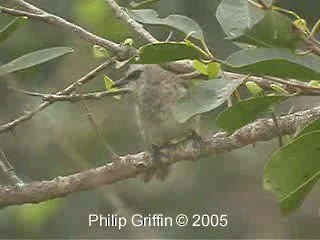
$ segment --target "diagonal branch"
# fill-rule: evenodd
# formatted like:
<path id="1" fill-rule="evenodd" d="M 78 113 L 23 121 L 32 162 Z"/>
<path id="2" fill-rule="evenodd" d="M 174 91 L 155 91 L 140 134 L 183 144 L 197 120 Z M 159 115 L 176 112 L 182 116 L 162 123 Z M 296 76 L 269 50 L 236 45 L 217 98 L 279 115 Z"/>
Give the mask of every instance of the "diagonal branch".
<path id="1" fill-rule="evenodd" d="M 27 183 L 21 186 L 0 186 L 0 209 L 12 205 L 17 205 L 25 203 L 37 203 L 51 199 L 66 196 L 73 193 L 93 189 L 102 185 L 115 183 L 115 182 L 135 177 L 140 174 L 156 168 L 157 164 L 152 160 L 147 153 L 143 152 L 133 155 L 127 155 L 116 158 L 113 162 L 101 167 L 87 170 L 74 174 L 62 177 L 57 177 L 50 181 L 44 181 Z M 198 159 L 200 155 L 207 154 L 227 152 L 260 141 L 268 141 L 278 136 L 279 132 L 272 119 L 260 119 L 255 122 L 245 126 L 229 136 L 226 133 L 222 132 L 204 137 L 202 148 L 200 153 L 199 148 L 191 140 L 166 148 L 161 151 L 162 161 L 167 164 L 172 164 L 182 161 Z M 316 118 L 320 117 L 320 106 L 314 108 L 278 118 L 277 121 L 281 130 L 280 135 L 285 135 L 294 133 L 298 128 Z"/>
<path id="2" fill-rule="evenodd" d="M 72 92 L 76 90 L 76 88 L 90 81 L 102 71 L 115 62 L 113 58 L 111 58 L 94 69 L 64 89 L 56 93 L 56 95 L 68 95 L 72 93 Z M 16 126 L 32 118 L 34 115 L 43 110 L 55 102 L 56 101 L 46 101 L 39 105 L 31 111 L 26 112 L 25 114 L 7 123 L 2 125 L 0 125 L 0 134 L 7 131 L 13 130 L 15 126 Z"/>
<path id="3" fill-rule="evenodd" d="M 79 26 L 67 21 L 60 17 L 49 13 L 39 9 L 32 11 L 32 13 L 25 11 L 18 10 L 0 6 L 0 12 L 4 14 L 15 16 L 25 16 L 33 20 L 35 20 L 58 26 L 64 29 L 68 32 L 73 33 L 77 35 L 82 39 L 92 44 L 95 44 L 109 49 L 114 54 L 127 51 L 127 47 L 120 44 L 115 43 L 106 39 L 100 37 L 84 29 Z"/>
<path id="4" fill-rule="evenodd" d="M 0 159 L 0 174 L 4 176 L 10 185 L 22 186 L 22 184 L 24 184 L 20 178 L 17 175 L 14 169 L 6 157 L 3 150 L 2 149 L 0 145 L 0 151 L 2 156 Z"/>
<path id="5" fill-rule="evenodd" d="M 144 39 L 151 43 L 158 42 L 149 32 L 144 29 L 142 25 L 130 18 L 130 17 L 125 10 L 118 5 L 115 0 L 106 0 L 106 1 L 108 4 L 113 10 L 118 18 L 120 18 L 128 24 L 136 34 L 141 36 Z"/>
<path id="6" fill-rule="evenodd" d="M 18 5 L 24 8 L 29 12 L 34 13 L 41 14 L 45 13 L 45 11 L 41 9 L 40 9 L 33 5 L 29 3 L 22 0 L 13 0 L 11 1 Z"/>

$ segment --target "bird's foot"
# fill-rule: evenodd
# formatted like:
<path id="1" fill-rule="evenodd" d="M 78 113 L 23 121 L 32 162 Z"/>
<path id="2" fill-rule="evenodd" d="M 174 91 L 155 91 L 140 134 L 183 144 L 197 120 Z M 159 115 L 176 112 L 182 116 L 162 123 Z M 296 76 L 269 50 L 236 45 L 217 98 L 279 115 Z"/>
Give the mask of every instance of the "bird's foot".
<path id="1" fill-rule="evenodd" d="M 189 139 L 193 141 L 193 146 L 198 149 L 199 149 L 199 151 L 200 155 L 204 146 L 204 142 L 202 138 L 196 131 L 192 131 L 192 133 L 190 135 L 188 141 Z"/>
<path id="2" fill-rule="evenodd" d="M 144 182 L 149 182 L 153 177 L 154 175 L 157 179 L 164 180 L 166 178 L 170 170 L 170 169 L 169 165 L 166 164 L 161 161 L 160 157 L 160 153 L 161 149 L 157 146 L 156 145 L 152 145 L 150 150 L 149 151 L 150 156 L 155 165 L 155 167 L 146 172 L 143 177 L 144 178 Z"/>

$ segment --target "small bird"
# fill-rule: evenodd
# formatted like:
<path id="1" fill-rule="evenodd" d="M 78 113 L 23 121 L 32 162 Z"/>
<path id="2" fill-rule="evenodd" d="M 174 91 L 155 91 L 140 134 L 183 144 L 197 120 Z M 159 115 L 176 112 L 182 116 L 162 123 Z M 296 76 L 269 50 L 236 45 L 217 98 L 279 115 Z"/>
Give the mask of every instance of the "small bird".
<path id="1" fill-rule="evenodd" d="M 114 86 L 126 86 L 133 92 L 135 99 L 136 110 L 138 122 L 147 150 L 151 154 L 153 159 L 159 163 L 159 151 L 166 146 L 178 143 L 193 135 L 199 136 L 199 131 L 200 115 L 194 116 L 182 123 L 177 121 L 174 116 L 174 111 L 177 101 L 187 93 L 186 80 L 171 72 L 163 69 L 158 65 L 140 65 L 138 64 L 129 66 L 128 74 L 121 80 L 116 82 Z M 168 166 L 161 166 L 155 175 L 159 178 L 164 179 L 169 171 Z"/>

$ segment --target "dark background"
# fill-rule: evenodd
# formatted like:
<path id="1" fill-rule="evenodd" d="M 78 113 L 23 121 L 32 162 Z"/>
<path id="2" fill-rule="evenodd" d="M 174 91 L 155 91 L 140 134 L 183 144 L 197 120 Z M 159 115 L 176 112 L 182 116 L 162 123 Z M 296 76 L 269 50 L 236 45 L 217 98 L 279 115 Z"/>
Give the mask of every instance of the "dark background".
<path id="1" fill-rule="evenodd" d="M 145 185 L 140 178 L 126 180 L 85 192 L 74 194 L 62 199 L 55 200 L 36 205 L 25 205 L 6 208 L 0 211 L 0 237 L 5 238 L 198 238 L 316 238 L 320 236 L 319 186 L 315 188 L 299 210 L 287 217 L 281 217 L 275 197 L 271 193 L 264 191 L 262 186 L 263 168 L 267 160 L 277 148 L 277 140 L 260 143 L 224 154 L 216 154 L 196 162 L 183 162 L 175 165 L 169 177 L 163 182 L 154 180 Z M 70 104 L 66 103 L 57 103 L 37 115 L 33 119 L 18 126 L 13 133 L 8 133 L 0 135 L 0 144 L 19 175 L 26 182 L 35 180 L 50 179 L 56 176 L 71 174 L 78 171 L 103 165 L 110 156 L 88 121 L 86 115 L 87 111 L 82 102 Z M 74 53 L 44 64 L 7 76 L 0 77 L 0 122 L 4 123 L 11 120 L 40 103 L 40 99 L 19 94 L 10 88 L 17 88 L 40 92 L 54 92 L 67 86 L 101 62 L 93 57 L 91 45 L 57 27 L 38 22 L 31 21 L 28 25 L 20 29 L 5 42 L 0 45 L 0 64 L 32 51 L 55 46 L 67 46 L 74 47 Z M 131 37 L 135 39 L 134 45 L 141 44 L 126 25 L 117 20 L 103 0 L 44 0 L 31 2 L 38 6 L 77 24 L 105 38 L 119 42 Z M 111 147 L 119 154 L 140 152 L 143 148 L 141 137 L 137 126 L 132 98 L 128 96 L 119 101 L 113 98 L 106 98 L 100 101 L 88 102 L 93 117 Z M 140 228 L 126 227 L 120 231 L 111 227 L 88 227 L 88 214 L 108 214 L 130 216 L 137 213 L 146 214 L 160 213 L 173 217 L 180 213 L 191 214 L 227 214 L 229 222 L 228 227 L 222 228 L 176 228 Z M 233 44 L 227 41 L 215 17 L 215 11 L 220 1 L 210 0 L 161 0 L 155 7 L 163 17 L 173 13 L 185 15 L 195 20 L 203 28 L 209 46 L 219 58 L 225 58 L 237 49 Z M 299 1 L 280 1 L 283 6 L 294 11 L 307 20 L 311 27 L 319 17 L 320 2 L 315 0 Z M 279 111 L 284 113 L 294 104 L 296 110 L 316 104 L 317 98 L 298 98 L 282 106 Z M 214 111 L 203 116 L 202 133 L 217 131 L 214 120 L 217 112 Z M 99 77 L 84 87 L 83 91 L 96 91 L 104 89 L 103 77 Z M 162 28 L 147 27 L 158 37 L 165 39 L 168 33 Z M 13 18 L 0 15 L 0 27 L 4 26 Z M 122 74 L 108 70 L 106 73 L 115 78 Z M 118 1 L 122 5 L 126 5 L 130 1 Z"/>

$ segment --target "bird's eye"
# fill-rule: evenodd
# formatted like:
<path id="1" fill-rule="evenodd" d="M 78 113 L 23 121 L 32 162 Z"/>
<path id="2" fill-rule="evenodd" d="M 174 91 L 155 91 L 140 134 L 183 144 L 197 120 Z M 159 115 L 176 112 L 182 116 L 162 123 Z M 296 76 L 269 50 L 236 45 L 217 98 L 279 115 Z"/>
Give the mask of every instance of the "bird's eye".
<path id="1" fill-rule="evenodd" d="M 127 76 L 128 81 L 129 80 L 137 80 L 140 76 L 142 72 L 142 70 L 136 70 L 132 72 Z"/>

